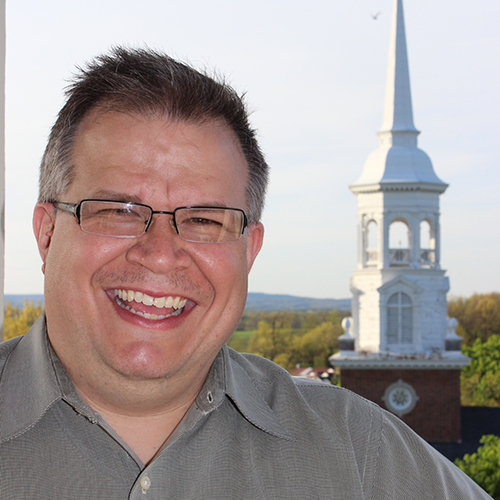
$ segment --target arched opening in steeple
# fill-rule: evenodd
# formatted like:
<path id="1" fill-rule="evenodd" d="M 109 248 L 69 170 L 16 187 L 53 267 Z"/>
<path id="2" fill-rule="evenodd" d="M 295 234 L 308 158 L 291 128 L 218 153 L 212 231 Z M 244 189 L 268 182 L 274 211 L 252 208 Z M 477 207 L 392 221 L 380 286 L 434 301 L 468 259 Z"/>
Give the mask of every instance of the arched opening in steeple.
<path id="1" fill-rule="evenodd" d="M 413 304 L 410 296 L 403 292 L 397 292 L 389 297 L 387 304 L 387 323 L 386 340 L 388 346 L 403 345 L 408 345 L 413 344 Z"/>
<path id="2" fill-rule="evenodd" d="M 429 220 L 422 220 L 420 223 L 420 256 L 421 266 L 428 268 L 434 267 L 435 263 L 435 240 L 433 228 Z"/>
<path id="3" fill-rule="evenodd" d="M 390 266 L 409 266 L 410 262 L 410 232 L 406 221 L 399 219 L 392 222 L 389 227 L 389 260 Z"/>
<path id="4" fill-rule="evenodd" d="M 378 226 L 375 220 L 371 219 L 368 223 L 366 227 L 365 248 L 365 263 L 367 267 L 375 267 L 378 262 Z"/>

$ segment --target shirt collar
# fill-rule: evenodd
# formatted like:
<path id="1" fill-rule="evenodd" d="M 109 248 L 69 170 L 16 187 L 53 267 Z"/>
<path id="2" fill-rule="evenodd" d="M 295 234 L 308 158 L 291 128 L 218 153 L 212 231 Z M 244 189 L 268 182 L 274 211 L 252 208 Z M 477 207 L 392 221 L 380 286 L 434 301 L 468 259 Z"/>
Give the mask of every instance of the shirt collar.
<path id="1" fill-rule="evenodd" d="M 296 440 L 281 423 L 276 415 L 256 385 L 258 378 L 262 374 L 258 368 L 245 357 L 230 349 L 225 345 L 219 354 L 223 359 L 224 365 L 225 391 L 227 395 L 233 402 L 242 415 L 252 424 L 263 431 L 278 437 L 289 440 Z"/>
<path id="2" fill-rule="evenodd" d="M 54 370 L 49 353 L 49 343 L 45 331 L 45 315 L 42 315 L 35 323 L 28 333 L 23 337 L 11 352 L 6 361 L 0 383 L 0 441 L 7 440 L 23 433 L 30 427 L 57 401 L 63 396 L 55 380 Z"/>
<path id="3" fill-rule="evenodd" d="M 27 334 L 20 340 L 7 359 L 0 382 L 0 441 L 9 440 L 23 433 L 36 423 L 53 404 L 63 398 L 80 413 L 94 422 L 98 415 L 82 400 L 51 346 L 46 333 L 45 315 L 43 313 Z M 196 405 L 203 413 L 207 413 L 219 407 L 226 396 L 230 398 L 243 417 L 253 425 L 263 431 L 278 437 L 290 440 L 294 439 L 283 426 L 256 386 L 252 374 L 252 365 L 242 356 L 224 346 L 216 357 L 206 381 L 196 401 Z"/>

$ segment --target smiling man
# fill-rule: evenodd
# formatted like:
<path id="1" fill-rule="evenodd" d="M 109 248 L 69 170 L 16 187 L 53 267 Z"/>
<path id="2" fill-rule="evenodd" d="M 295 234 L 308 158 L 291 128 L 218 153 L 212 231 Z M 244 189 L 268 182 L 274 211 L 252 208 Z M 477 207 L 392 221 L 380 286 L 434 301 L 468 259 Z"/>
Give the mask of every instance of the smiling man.
<path id="1" fill-rule="evenodd" d="M 260 357 L 239 355 L 224 345 L 240 321 L 247 295 L 247 277 L 264 240 L 261 216 L 269 171 L 249 123 L 243 101 L 230 87 L 164 55 L 150 51 L 117 49 L 107 56 L 99 57 L 77 76 L 53 128 L 41 166 L 39 201 L 34 210 L 33 226 L 45 273 L 45 313 L 25 336 L 0 344 L 0 498 L 5 499 L 226 499 L 353 499 L 488 498 L 466 477 L 393 416 L 350 393 L 327 384 L 293 380 L 283 369 Z"/>
<path id="2" fill-rule="evenodd" d="M 263 234 L 262 224 L 254 221 L 247 222 L 248 205 L 246 200 L 247 166 L 235 135 L 220 119 L 205 123 L 191 123 L 159 113 L 141 116 L 113 111 L 101 105 L 90 112 L 81 122 L 74 139 L 71 158 L 74 168 L 73 178 L 62 199 L 55 192 L 53 200 L 38 203 L 34 216 L 34 227 L 45 268 L 47 330 L 52 347 L 81 395 L 135 451 L 143 463 L 149 462 L 189 408 L 200 391 L 215 357 L 238 324 L 245 304 L 248 272 L 261 246 Z M 153 418 L 154 426 L 145 426 L 139 416 Z"/>

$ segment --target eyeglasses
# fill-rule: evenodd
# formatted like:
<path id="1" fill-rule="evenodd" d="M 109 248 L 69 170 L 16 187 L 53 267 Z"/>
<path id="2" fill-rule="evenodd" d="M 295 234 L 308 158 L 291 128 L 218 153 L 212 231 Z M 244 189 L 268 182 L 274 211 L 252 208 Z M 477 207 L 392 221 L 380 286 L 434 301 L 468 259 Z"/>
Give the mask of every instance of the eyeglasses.
<path id="1" fill-rule="evenodd" d="M 178 207 L 173 212 L 163 211 L 155 211 L 150 207 L 146 205 L 135 203 L 98 200 L 83 200 L 76 204 L 54 201 L 53 205 L 58 209 L 71 213 L 75 216 L 82 230 L 86 233 L 121 238 L 136 238 L 142 236 L 151 226 L 154 214 L 161 214 L 172 215 L 171 225 L 181 239 L 189 242 L 210 243 L 222 243 L 238 241 L 248 224 L 248 220 L 243 210 L 232 208 L 206 207 Z"/>

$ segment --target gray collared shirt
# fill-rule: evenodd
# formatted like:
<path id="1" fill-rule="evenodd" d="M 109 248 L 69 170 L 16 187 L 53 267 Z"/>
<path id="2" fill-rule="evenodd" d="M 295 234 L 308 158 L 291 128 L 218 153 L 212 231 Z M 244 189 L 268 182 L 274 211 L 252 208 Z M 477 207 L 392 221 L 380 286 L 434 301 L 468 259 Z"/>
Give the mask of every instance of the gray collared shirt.
<path id="1" fill-rule="evenodd" d="M 457 468 L 422 440 L 397 418 L 353 393 L 327 384 L 292 378 L 278 366 L 260 357 L 239 354 L 225 347 L 219 353 L 202 390 L 183 420 L 151 463 L 146 467 L 105 421 L 81 399 L 49 344 L 43 316 L 24 337 L 10 340 L 0 345 L 0 499 L 104 499 L 108 500 L 207 499 L 370 500 L 475 499 L 491 498 Z"/>

